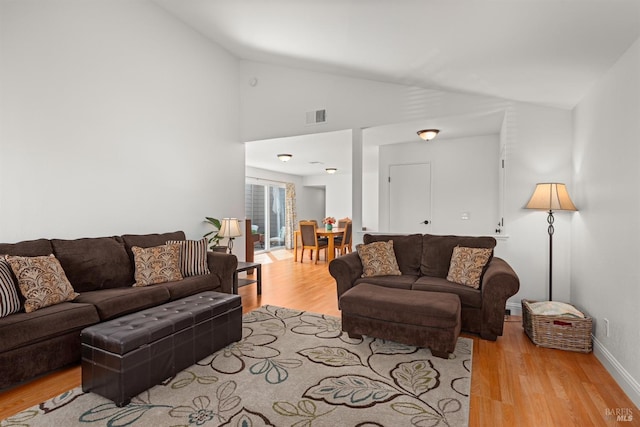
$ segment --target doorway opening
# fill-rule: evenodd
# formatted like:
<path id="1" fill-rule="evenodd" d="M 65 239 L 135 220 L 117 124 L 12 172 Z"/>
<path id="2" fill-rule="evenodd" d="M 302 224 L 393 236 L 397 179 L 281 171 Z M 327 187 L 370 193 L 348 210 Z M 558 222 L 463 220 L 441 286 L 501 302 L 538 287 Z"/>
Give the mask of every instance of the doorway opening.
<path id="1" fill-rule="evenodd" d="M 246 218 L 251 219 L 252 228 L 251 233 L 251 237 L 253 240 L 254 252 L 271 251 L 275 249 L 281 249 L 285 247 L 285 183 L 255 183 L 249 182 L 245 184 L 245 200 Z"/>

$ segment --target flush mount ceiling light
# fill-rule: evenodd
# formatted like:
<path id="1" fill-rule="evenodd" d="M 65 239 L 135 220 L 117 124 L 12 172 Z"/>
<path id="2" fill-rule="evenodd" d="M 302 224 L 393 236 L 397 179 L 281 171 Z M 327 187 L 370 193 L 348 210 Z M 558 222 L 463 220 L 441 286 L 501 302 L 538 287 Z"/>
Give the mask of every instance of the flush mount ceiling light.
<path id="1" fill-rule="evenodd" d="M 327 168 L 325 169 L 328 174 L 335 174 L 337 172 L 337 168 Z"/>
<path id="2" fill-rule="evenodd" d="M 292 154 L 289 154 L 283 153 L 281 154 L 277 154 L 278 159 L 284 162 L 285 162 L 289 161 L 292 157 Z"/>
<path id="3" fill-rule="evenodd" d="M 438 135 L 439 131 L 438 129 L 425 129 L 417 132 L 420 138 L 426 141 L 432 140 L 434 138 Z"/>

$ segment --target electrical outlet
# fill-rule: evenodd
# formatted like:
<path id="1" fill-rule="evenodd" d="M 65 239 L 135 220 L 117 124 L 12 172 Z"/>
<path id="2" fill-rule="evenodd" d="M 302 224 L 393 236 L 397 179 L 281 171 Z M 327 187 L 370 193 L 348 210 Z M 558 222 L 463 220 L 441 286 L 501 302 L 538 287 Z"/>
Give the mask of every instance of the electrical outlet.
<path id="1" fill-rule="evenodd" d="M 604 318 L 605 333 L 606 337 L 610 337 L 610 327 L 609 320 L 606 318 Z"/>

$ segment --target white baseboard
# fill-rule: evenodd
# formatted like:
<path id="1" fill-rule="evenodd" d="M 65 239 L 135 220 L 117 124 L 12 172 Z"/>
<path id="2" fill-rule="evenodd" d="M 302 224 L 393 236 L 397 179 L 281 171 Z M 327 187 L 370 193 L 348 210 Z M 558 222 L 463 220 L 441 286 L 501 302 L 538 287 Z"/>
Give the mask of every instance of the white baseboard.
<path id="1" fill-rule="evenodd" d="M 632 377 L 629 373 L 606 348 L 595 336 L 592 336 L 593 342 L 593 348 L 594 354 L 612 376 L 617 383 L 634 403 L 636 407 L 640 407 L 640 385 L 637 380 Z"/>
<path id="2" fill-rule="evenodd" d="M 522 315 L 522 307 L 521 303 L 517 302 L 507 302 L 506 305 L 506 309 L 507 309 L 511 310 L 511 314 L 514 315 Z"/>

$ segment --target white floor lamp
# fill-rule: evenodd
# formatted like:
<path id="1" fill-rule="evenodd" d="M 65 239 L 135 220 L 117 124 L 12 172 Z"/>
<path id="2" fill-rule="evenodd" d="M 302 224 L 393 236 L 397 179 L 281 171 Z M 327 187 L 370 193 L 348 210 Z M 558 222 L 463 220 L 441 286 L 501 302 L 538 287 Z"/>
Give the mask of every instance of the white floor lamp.
<path id="1" fill-rule="evenodd" d="M 563 210 L 570 211 L 577 211 L 567 191 L 565 184 L 561 183 L 538 183 L 535 188 L 534 192 L 526 206 L 527 209 L 539 209 L 548 211 L 548 215 L 547 220 L 548 224 L 549 244 L 549 301 L 552 301 L 552 252 L 553 248 L 552 239 L 554 231 L 554 220 L 553 211 Z"/>

